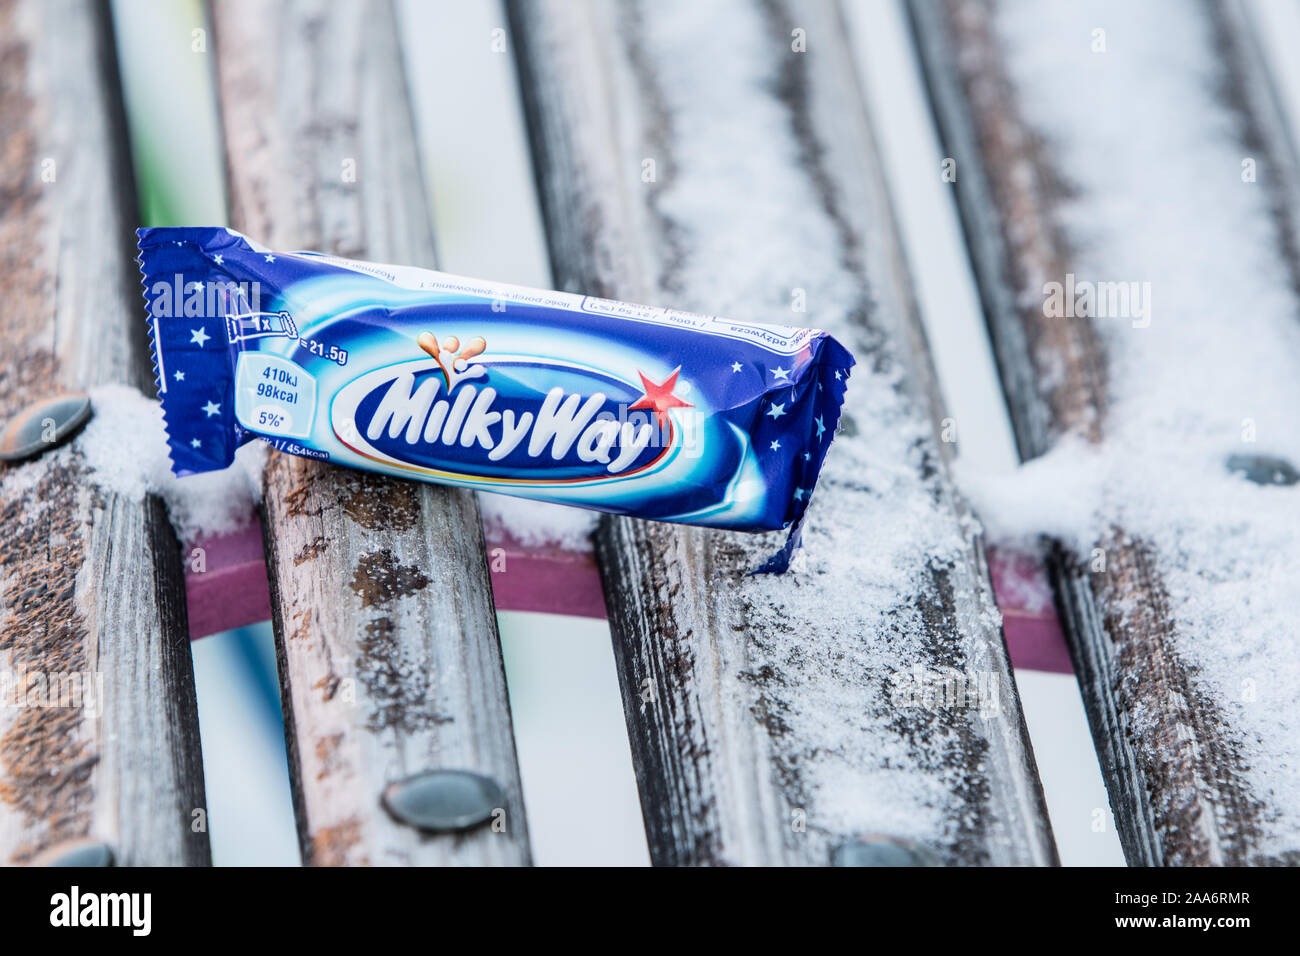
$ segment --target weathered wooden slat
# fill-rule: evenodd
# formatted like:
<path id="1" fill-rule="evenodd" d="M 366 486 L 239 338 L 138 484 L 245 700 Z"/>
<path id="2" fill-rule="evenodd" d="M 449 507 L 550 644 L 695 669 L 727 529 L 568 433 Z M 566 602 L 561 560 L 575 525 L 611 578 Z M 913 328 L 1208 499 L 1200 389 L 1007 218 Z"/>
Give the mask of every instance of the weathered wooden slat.
<path id="1" fill-rule="evenodd" d="M 1251 0 L 1223 0 L 1208 4 L 1207 14 L 1211 17 L 1222 48 L 1227 75 L 1224 92 L 1240 109 L 1239 115 L 1243 124 L 1242 139 L 1264 168 L 1278 242 L 1289 259 L 1291 269 L 1300 275 L 1300 128 L 1293 127 L 1294 115 L 1286 112 L 1274 67 L 1261 47 L 1261 31 L 1269 29 L 1261 7 Z"/>
<path id="2" fill-rule="evenodd" d="M 1256 68 L 1244 62 L 1228 9 L 1205 4 L 1085 6 L 1058 21 L 1042 9 L 976 0 L 913 3 L 913 20 L 947 150 L 957 161 L 957 192 L 1023 458 L 1037 457 L 1078 436 L 1095 445 L 1114 472 L 1099 471 L 1098 527 L 1108 528 L 1087 563 L 1057 546 L 1054 563 L 1057 589 L 1125 852 L 1132 864 L 1246 864 L 1296 860 L 1300 839 L 1293 732 L 1285 722 L 1298 690 L 1288 647 L 1295 635 L 1274 577 L 1296 560 L 1294 535 L 1286 534 L 1286 490 L 1211 483 L 1230 453 L 1257 453 L 1252 415 L 1273 426 L 1259 438 L 1277 450 L 1295 447 L 1294 401 L 1267 390 L 1295 367 L 1293 230 L 1287 218 L 1288 166 L 1273 161 L 1283 137 L 1267 130 Z M 1089 281 L 1147 281 L 1147 318 L 1054 316 L 1044 306 L 1045 284 L 1069 275 Z M 1258 182 L 1243 177 L 1247 158 L 1259 164 Z M 1109 143 L 1104 158 L 1088 148 Z M 1142 63 L 1168 67 L 1142 74 Z"/>
<path id="3" fill-rule="evenodd" d="M 161 501 L 103 487 L 79 441 L 0 472 L 0 682 L 0 861 L 16 864 L 58 854 L 61 843 L 84 838 L 107 843 L 119 865 L 207 864 L 210 860 L 194 684 L 188 641 L 180 551 Z M 0 336 L 6 349 L 0 364 L 0 420 L 53 391 L 117 384 L 153 389 L 144 343 L 139 284 L 132 265 L 134 204 L 109 21 L 101 4 L 71 0 L 47 3 L 4 0 L 0 4 L 0 183 Z"/>
<path id="4" fill-rule="evenodd" d="M 835 332 L 860 360 L 848 389 L 844 418 L 805 529 L 806 565 L 784 578 L 746 575 L 779 545 L 781 535 L 751 536 L 621 519 L 604 521 L 597 543 L 652 857 L 659 864 L 827 864 L 838 846 L 875 833 L 920 841 L 949 863 L 1052 863 L 1055 853 L 979 546 L 967 533 L 926 408 L 935 398 L 862 104 L 834 4 L 603 4 L 554 1 L 510 6 L 556 275 L 566 289 L 784 324 L 809 324 Z M 947 706 L 907 696 L 917 674 L 953 687 Z M 998 697 L 984 712 L 955 697 L 957 687 Z"/>
<path id="5" fill-rule="evenodd" d="M 310 864 L 528 863 L 528 840 L 482 531 L 473 494 L 339 469 L 301 458 L 273 454 L 265 476 L 266 544 L 294 784 L 304 858 Z M 232 209 L 235 226 L 278 248 L 314 248 L 349 256 L 432 266 L 434 255 L 391 9 L 387 3 L 227 2 L 212 7 Z M 462 835 L 425 836 L 388 818 L 379 805 L 385 783 L 434 768 L 461 768 L 488 774 L 508 795 L 501 824 Z"/>

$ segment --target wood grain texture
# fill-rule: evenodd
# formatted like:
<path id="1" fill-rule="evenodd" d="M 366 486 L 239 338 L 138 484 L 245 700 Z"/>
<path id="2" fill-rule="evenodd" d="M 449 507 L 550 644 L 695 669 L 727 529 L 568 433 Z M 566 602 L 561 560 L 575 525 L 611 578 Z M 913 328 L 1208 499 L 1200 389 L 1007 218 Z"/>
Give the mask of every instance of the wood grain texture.
<path id="1" fill-rule="evenodd" d="M 471 493 L 346 470 L 274 453 L 266 469 L 264 526 L 292 773 L 304 861 L 313 864 L 524 864 L 530 856 L 497 628 L 477 506 Z M 434 255 L 391 9 L 387 3 L 225 1 L 212 5 L 234 226 L 275 248 L 308 248 L 375 260 L 432 266 Z M 508 796 L 500 833 L 490 826 L 462 835 L 425 836 L 390 819 L 380 807 L 380 793 L 387 782 L 439 767 L 475 770 L 497 779 Z M 355 182 L 344 173 L 354 163 Z"/>
<path id="2" fill-rule="evenodd" d="M 808 520 L 804 569 L 781 578 L 747 574 L 779 545 L 782 535 L 747 535 L 621 519 L 603 521 L 597 546 L 652 859 L 657 864 L 827 864 L 836 845 L 879 832 L 928 844 L 949 864 L 1054 863 L 1056 856 L 978 541 L 968 535 L 929 416 L 936 393 L 909 294 L 864 110 L 834 4 L 602 4 L 513 2 L 510 11 L 557 281 L 570 290 L 785 324 L 807 323 L 835 332 L 858 358 L 841 425 Z M 1001 702 L 996 714 L 927 703 L 911 706 L 890 692 L 914 668 L 993 686 Z M 794 288 L 807 292 L 808 315 L 791 315 Z M 794 28 L 806 31 L 809 54 L 792 51 Z"/>
<path id="3" fill-rule="evenodd" d="M 1032 291 L 1074 270 L 1078 248 L 1088 241 L 1076 220 L 1063 222 L 1059 208 L 1068 192 L 1041 136 L 1018 112 L 1022 94 L 1010 76 L 994 23 L 998 4 L 980 0 L 912 3 L 913 22 L 948 156 L 956 157 L 960 174 L 956 191 L 1023 459 L 1041 456 L 1068 434 L 1096 442 L 1106 437 L 1108 358 L 1091 321 L 1050 319 Z M 1235 865 L 1276 861 L 1260 849 L 1261 821 L 1280 812 L 1268 795 L 1251 791 L 1246 780 L 1247 763 L 1220 701 L 1208 694 L 1180 648 L 1183 643 L 1153 546 L 1122 528 L 1113 527 L 1098 543 L 1107 560 L 1100 573 L 1058 547 L 1053 550 L 1052 574 L 1125 853 L 1132 865 Z M 1221 95 L 1236 106 L 1247 134 L 1241 155 L 1255 155 L 1280 141 L 1257 128 L 1256 91 L 1243 86 L 1255 68 L 1237 62 Z M 1187 5 L 1188 17 L 1214 16 L 1226 31 L 1232 6 Z M 1216 50 L 1232 51 L 1234 40 L 1222 32 Z M 1283 221 L 1279 233 L 1285 243 L 1293 230 Z M 1197 239 L 1168 234 L 1166 243 Z"/>
<path id="4" fill-rule="evenodd" d="M 160 501 L 115 493 L 101 486 L 76 441 L 31 462 L 0 471 L 0 681 L 6 681 L 0 715 L 0 862 L 21 863 L 70 839 L 85 837 L 109 843 L 119 865 L 206 864 L 211 858 L 203 821 L 204 789 L 179 547 Z M 53 3 L 0 1 L 0 249 L 0 334 L 7 351 L 0 363 L 0 418 L 7 418 L 35 398 L 61 390 L 122 383 L 151 391 L 138 283 L 132 264 L 134 204 L 108 16 L 102 4 L 64 0 Z"/>

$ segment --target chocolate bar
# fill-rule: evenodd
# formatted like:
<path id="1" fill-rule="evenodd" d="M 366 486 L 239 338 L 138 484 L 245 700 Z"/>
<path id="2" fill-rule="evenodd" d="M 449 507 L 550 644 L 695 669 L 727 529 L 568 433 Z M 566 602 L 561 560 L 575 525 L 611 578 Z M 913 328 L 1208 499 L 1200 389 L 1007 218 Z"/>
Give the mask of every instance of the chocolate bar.
<path id="1" fill-rule="evenodd" d="M 150 228 L 138 230 L 144 296 L 172 467 L 181 476 L 227 467 L 239 446 L 258 437 L 281 451 L 365 470 L 658 520 L 750 531 L 778 530 L 801 520 L 835 431 L 853 357 L 825 332 L 720 318 L 587 296 L 474 280 L 408 266 L 383 265 L 310 252 L 276 252 L 226 228 Z"/>

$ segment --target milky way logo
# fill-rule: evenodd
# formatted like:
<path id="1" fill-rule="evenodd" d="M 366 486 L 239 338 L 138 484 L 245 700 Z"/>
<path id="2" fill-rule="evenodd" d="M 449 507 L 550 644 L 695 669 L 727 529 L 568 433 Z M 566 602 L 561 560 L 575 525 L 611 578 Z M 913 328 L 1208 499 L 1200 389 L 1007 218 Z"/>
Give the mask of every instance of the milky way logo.
<path id="1" fill-rule="evenodd" d="M 441 347 L 433 333 L 425 332 L 420 334 L 417 341 L 421 348 L 435 360 L 442 371 L 446 394 L 450 395 L 461 381 L 471 378 L 476 378 L 486 374 L 486 368 L 478 363 L 471 365 L 468 363 L 486 350 L 486 340 L 481 337 L 476 337 L 469 342 L 466 348 L 458 353 L 459 339 L 455 336 L 447 337 Z"/>
<path id="2" fill-rule="evenodd" d="M 625 479 L 660 467 L 681 450 L 683 430 L 677 416 L 693 406 L 676 394 L 680 369 L 658 382 L 638 370 L 639 383 L 576 362 L 530 355 L 488 354 L 484 338 L 472 337 L 461 350 L 459 337 L 424 333 L 417 340 L 427 358 L 398 363 L 365 374 L 342 387 L 331 406 L 331 425 L 338 440 L 363 457 L 399 468 L 487 483 L 566 484 Z"/>

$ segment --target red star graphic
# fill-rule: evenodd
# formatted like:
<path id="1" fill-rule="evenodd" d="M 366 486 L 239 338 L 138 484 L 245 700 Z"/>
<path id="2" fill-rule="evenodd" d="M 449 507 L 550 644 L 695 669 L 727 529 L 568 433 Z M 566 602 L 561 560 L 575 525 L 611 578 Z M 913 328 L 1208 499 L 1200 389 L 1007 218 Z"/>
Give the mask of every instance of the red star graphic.
<path id="1" fill-rule="evenodd" d="M 688 408 L 693 406 L 672 394 L 681 368 L 677 367 L 662 384 L 655 384 L 642 372 L 638 370 L 645 392 L 644 396 L 628 407 L 629 411 L 633 410 L 653 408 L 660 428 L 670 420 L 668 413 L 671 408 Z"/>

